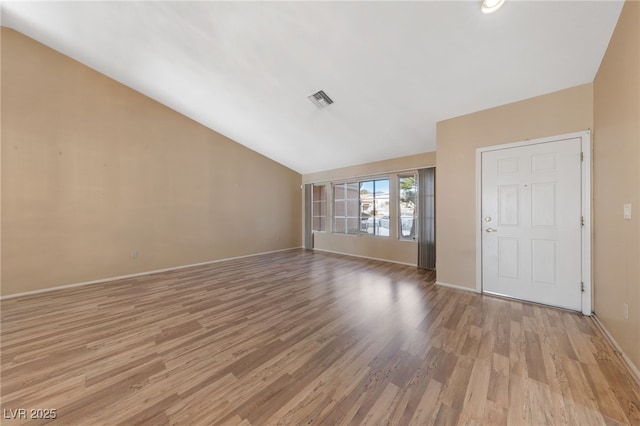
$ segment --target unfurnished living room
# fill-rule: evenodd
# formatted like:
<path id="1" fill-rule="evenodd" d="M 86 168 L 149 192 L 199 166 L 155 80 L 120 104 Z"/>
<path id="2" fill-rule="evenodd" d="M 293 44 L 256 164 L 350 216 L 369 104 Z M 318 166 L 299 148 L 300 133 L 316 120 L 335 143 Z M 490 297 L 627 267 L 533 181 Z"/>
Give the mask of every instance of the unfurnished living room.
<path id="1" fill-rule="evenodd" d="M 213 2 L 202 1 L 0 2 L 1 157 L 0 232 L 0 424 L 123 425 L 640 425 L 640 0 L 578 1 L 464 0 L 460 1 Z"/>

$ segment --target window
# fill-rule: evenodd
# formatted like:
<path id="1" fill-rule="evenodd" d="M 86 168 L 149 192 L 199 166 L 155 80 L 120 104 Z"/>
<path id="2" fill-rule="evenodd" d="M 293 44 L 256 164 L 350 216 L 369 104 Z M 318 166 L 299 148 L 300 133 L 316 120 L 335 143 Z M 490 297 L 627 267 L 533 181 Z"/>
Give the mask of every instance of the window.
<path id="1" fill-rule="evenodd" d="M 364 181 L 360 182 L 360 207 L 361 233 L 370 235 L 389 236 L 389 179 L 381 179 L 377 180 Z"/>
<path id="2" fill-rule="evenodd" d="M 359 234 L 359 186 L 358 182 L 352 182 L 348 183 L 343 183 L 334 185 L 334 225 L 333 230 L 335 233 L 354 234 Z"/>
<path id="3" fill-rule="evenodd" d="M 364 181 L 335 184 L 333 188 L 334 192 L 334 233 L 389 236 L 389 178 Z"/>
<path id="4" fill-rule="evenodd" d="M 325 185 L 313 185 L 312 200 L 312 230 L 317 231 L 326 231 L 326 189 Z"/>
<path id="5" fill-rule="evenodd" d="M 404 239 L 411 240 L 415 239 L 416 209 L 417 185 L 417 181 L 415 175 L 407 175 L 399 177 L 399 238 Z"/>

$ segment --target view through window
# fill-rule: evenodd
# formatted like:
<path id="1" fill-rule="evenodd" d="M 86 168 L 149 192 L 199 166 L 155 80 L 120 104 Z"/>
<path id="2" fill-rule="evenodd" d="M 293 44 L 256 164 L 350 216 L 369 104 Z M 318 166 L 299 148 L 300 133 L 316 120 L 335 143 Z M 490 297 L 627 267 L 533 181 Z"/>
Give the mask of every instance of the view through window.
<path id="1" fill-rule="evenodd" d="M 406 176 L 399 176 L 399 222 L 399 235 L 400 239 L 415 239 L 416 209 L 417 185 L 417 180 L 415 175 L 410 175 Z"/>
<path id="2" fill-rule="evenodd" d="M 377 179 L 379 180 L 360 181 L 360 207 L 361 233 L 372 235 L 389 236 L 389 218 L 389 179 Z"/>
<path id="3" fill-rule="evenodd" d="M 335 233 L 389 236 L 389 228 L 390 224 L 389 215 L 389 178 L 335 184 L 333 188 L 334 194 L 334 223 L 333 232 Z"/>

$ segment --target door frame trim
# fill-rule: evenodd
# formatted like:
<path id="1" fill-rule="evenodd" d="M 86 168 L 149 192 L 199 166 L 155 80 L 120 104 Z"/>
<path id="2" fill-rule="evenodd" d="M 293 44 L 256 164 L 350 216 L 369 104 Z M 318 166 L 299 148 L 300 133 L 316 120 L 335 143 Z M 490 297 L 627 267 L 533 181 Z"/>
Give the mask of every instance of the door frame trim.
<path id="1" fill-rule="evenodd" d="M 581 148 L 583 155 L 583 160 L 581 168 L 581 207 L 584 224 L 581 237 L 582 242 L 581 267 L 582 282 L 584 283 L 584 290 L 581 297 L 582 313 L 586 315 L 593 315 L 592 256 L 592 232 L 591 209 L 591 172 L 592 168 L 591 151 L 591 129 L 583 131 L 548 137 L 540 138 L 478 148 L 476 150 L 476 222 L 476 292 L 483 293 L 482 280 L 482 217 L 481 213 L 482 179 L 482 154 L 486 152 L 546 143 L 578 138 L 581 138 Z"/>

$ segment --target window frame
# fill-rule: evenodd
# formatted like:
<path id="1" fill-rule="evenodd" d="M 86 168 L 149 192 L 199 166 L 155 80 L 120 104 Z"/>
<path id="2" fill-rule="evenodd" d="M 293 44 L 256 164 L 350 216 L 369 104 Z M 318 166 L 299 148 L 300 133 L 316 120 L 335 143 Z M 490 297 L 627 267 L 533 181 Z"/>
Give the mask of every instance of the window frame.
<path id="1" fill-rule="evenodd" d="M 362 183 L 370 182 L 374 182 L 374 195 L 372 200 L 374 213 L 377 209 L 375 206 L 376 201 L 375 192 L 375 182 L 386 180 L 388 187 L 387 198 L 389 214 L 389 221 L 391 221 L 392 197 L 392 192 L 391 187 L 393 180 L 390 175 L 381 175 L 383 176 L 361 177 L 338 181 L 331 182 L 332 205 L 331 214 L 331 234 L 362 236 L 382 238 L 387 239 L 391 237 L 391 232 L 387 235 L 376 234 L 375 231 L 379 226 L 375 226 L 375 213 L 374 214 L 374 233 L 372 234 L 362 230 L 362 206 L 361 187 Z M 352 198 L 348 198 L 348 185 L 357 185 L 357 217 L 350 216 L 348 202 L 355 200 Z M 336 216 L 336 202 L 345 202 L 344 211 L 345 215 Z M 349 219 L 356 219 L 358 225 L 357 232 L 349 232 Z M 344 228 L 345 232 L 336 231 L 336 218 L 345 220 Z M 345 198 L 336 198 L 337 190 L 342 185 Z M 388 230 L 391 231 L 391 225 Z"/>
<path id="2" fill-rule="evenodd" d="M 391 187 L 392 179 L 389 177 L 380 177 L 376 178 L 372 178 L 359 181 L 359 197 L 360 232 L 361 235 L 384 237 L 391 237 L 391 227 L 387 225 L 388 235 L 379 234 L 381 227 L 382 229 L 381 222 L 382 218 L 378 219 L 377 214 L 380 210 L 378 200 L 386 201 L 387 220 L 390 222 L 391 212 Z M 371 217 L 373 226 L 373 233 L 368 233 L 368 225 L 367 227 L 367 231 L 363 231 L 362 226 L 363 221 L 362 217 L 363 211 L 363 206 L 365 203 L 370 206 L 372 213 Z M 372 197 L 363 202 L 362 191 L 364 185 L 369 183 L 372 183 Z M 387 190 L 386 197 L 376 196 L 379 192 L 377 189 L 377 182 L 381 182 L 386 181 Z M 367 225 L 369 219 L 367 217 Z"/>
<path id="3" fill-rule="evenodd" d="M 358 225 L 360 220 L 359 204 L 360 200 L 359 195 L 359 182 L 348 180 L 349 181 L 337 182 L 332 183 L 332 206 L 331 219 L 332 227 L 331 231 L 335 234 L 348 235 L 359 235 L 359 225 L 355 228 L 357 232 L 349 232 L 349 221 L 355 220 Z M 353 199 L 356 201 L 357 209 L 357 216 L 350 215 L 349 202 L 353 203 Z M 345 229 L 345 232 L 340 232 L 336 231 L 336 219 L 344 219 L 344 226 L 340 228 Z M 358 194 L 358 198 L 349 198 L 349 192 L 353 190 L 354 184 L 358 188 L 356 192 Z M 338 210 L 337 203 L 344 203 L 343 209 L 344 215 L 336 216 Z M 338 193 L 336 188 L 342 187 L 343 198 L 335 198 Z M 351 184 L 352 188 L 348 189 Z"/>

